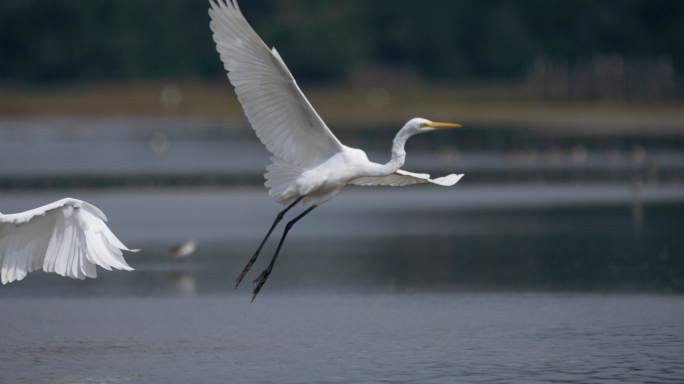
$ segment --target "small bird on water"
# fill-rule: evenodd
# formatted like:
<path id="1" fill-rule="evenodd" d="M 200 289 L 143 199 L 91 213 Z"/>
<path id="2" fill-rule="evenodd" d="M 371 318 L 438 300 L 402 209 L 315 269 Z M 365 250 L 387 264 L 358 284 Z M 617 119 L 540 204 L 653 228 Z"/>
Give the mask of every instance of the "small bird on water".
<path id="1" fill-rule="evenodd" d="M 179 244 L 175 245 L 168 249 L 168 253 L 172 256 L 177 259 L 185 259 L 191 255 L 196 251 L 197 241 L 193 239 Z"/>
<path id="2" fill-rule="evenodd" d="M 412 173 L 400 169 L 407 157 L 403 146 L 412 135 L 444 129 L 461 127 L 457 124 L 439 123 L 421 118 L 410 119 L 399 131 L 393 141 L 391 159 L 386 165 L 369 161 L 364 151 L 343 145 L 333 134 L 316 112 L 302 92 L 276 49 L 269 49 L 247 22 L 240 10 L 236 0 L 210 0 L 210 27 L 222 61 L 247 117 L 260 140 L 273 155 L 265 176 L 269 194 L 277 202 L 287 206 L 277 217 L 261 244 L 237 279 L 236 288 L 250 269 L 274 229 L 288 211 L 299 203 L 312 205 L 287 224 L 274 255 L 268 267 L 254 280 L 253 301 L 262 288 L 271 272 L 286 236 L 294 224 L 317 207 L 333 198 L 347 184 L 370 186 L 378 185 L 401 186 L 427 182 L 449 187 L 459 181 L 463 174 L 453 174 L 435 179 L 426 174 Z"/>

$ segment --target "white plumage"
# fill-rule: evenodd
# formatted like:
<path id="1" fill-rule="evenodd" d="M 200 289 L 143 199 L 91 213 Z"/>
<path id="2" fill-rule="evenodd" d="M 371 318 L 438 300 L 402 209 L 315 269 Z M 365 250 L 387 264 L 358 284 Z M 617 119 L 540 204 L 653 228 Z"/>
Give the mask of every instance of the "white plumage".
<path id="1" fill-rule="evenodd" d="M 114 235 L 105 224 L 106 218 L 103 212 L 91 204 L 76 199 L 67 198 L 26 212 L 14 214 L 0 214 L 0 266 L 1 272 L 0 281 L 4 284 L 17 280 L 22 280 L 28 273 L 41 268 L 46 272 L 53 272 L 76 279 L 95 278 L 97 275 L 95 266 L 98 265 L 108 270 L 114 268 L 128 271 L 133 270 L 124 260 L 121 250 L 129 250 Z"/>
<path id="2" fill-rule="evenodd" d="M 315 111 L 302 92 L 276 49 L 269 49 L 250 26 L 240 11 L 236 0 L 210 0 L 210 26 L 222 61 L 247 117 L 260 140 L 273 155 L 265 177 L 269 193 L 277 203 L 291 204 L 280 214 L 259 248 L 236 281 L 238 285 L 250 268 L 273 229 L 288 210 L 300 202 L 304 204 L 315 202 L 312 206 L 288 224 L 272 262 L 255 282 L 259 282 L 253 293 L 255 297 L 269 274 L 289 228 L 312 209 L 330 200 L 347 184 L 401 186 L 428 182 L 444 186 L 454 185 L 463 175 L 454 174 L 433 180 L 428 175 L 412 173 L 400 169 L 405 160 L 404 146 L 408 138 L 416 134 L 440 129 L 460 127 L 456 124 L 436 123 L 420 118 L 415 118 L 406 123 L 396 136 L 393 143 L 391 160 L 385 165 L 369 161 L 365 153 L 361 150 L 345 146 L 337 139 Z"/>
<path id="3" fill-rule="evenodd" d="M 345 184 L 399 186 L 428 182 L 446 186 L 455 184 L 463 175 L 451 175 L 431 181 L 428 175 L 410 173 L 399 169 L 405 160 L 404 144 L 411 135 L 436 129 L 458 127 L 454 124 L 434 123 L 424 119 L 413 119 L 406 124 L 395 139 L 390 163 L 383 165 L 370 162 L 363 151 L 345 146 L 334 135 L 318 115 L 301 91 L 286 65 L 276 50 L 268 48 L 248 23 L 240 11 L 236 1 L 232 0 L 215 2 L 210 0 L 211 6 L 209 13 L 212 20 L 210 24 L 219 53 L 247 117 L 260 140 L 274 156 L 265 176 L 267 180 L 266 185 L 276 202 L 287 204 L 301 196 L 306 196 L 301 203 L 315 202 L 319 205 L 331 199 Z"/>
<path id="4" fill-rule="evenodd" d="M 257 135 L 270 152 L 287 162 L 302 168 L 309 167 L 341 151 L 343 146 L 332 133 L 313 108 L 303 94 L 283 61 L 275 49 L 270 51 L 242 15 L 235 2 L 226 4 L 219 2 L 220 7 L 212 2 L 210 13 L 212 20 L 210 24 L 221 59 L 245 112 Z"/>
<path id="5" fill-rule="evenodd" d="M 355 179 L 349 182 L 349 184 L 369 186 L 385 185 L 392 186 L 402 186 L 429 182 L 435 184 L 443 186 L 449 186 L 453 185 L 461 179 L 464 175 L 453 174 L 436 179 L 430 179 L 430 174 L 421 174 L 413 173 L 402 170 L 398 170 L 394 173 L 383 177 L 363 177 Z"/>

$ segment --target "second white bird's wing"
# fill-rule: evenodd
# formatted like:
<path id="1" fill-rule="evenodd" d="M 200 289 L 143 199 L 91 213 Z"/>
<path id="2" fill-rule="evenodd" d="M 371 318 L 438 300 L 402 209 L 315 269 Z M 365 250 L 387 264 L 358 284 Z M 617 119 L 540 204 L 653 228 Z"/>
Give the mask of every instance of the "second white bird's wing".
<path id="1" fill-rule="evenodd" d="M 114 235 L 104 222 L 106 218 L 100 210 L 91 204 L 79 200 L 67 198 L 27 212 L 5 215 L 0 214 L 0 281 L 4 284 L 17 280 L 22 280 L 28 273 L 41 268 L 46 272 L 54 272 L 60 275 L 81 279 L 96 277 L 96 264 L 108 270 L 114 269 L 133 270 L 123 258 L 121 250 L 128 250 Z"/>
<path id="2" fill-rule="evenodd" d="M 211 6 L 209 14 L 212 20 L 210 26 L 219 53 L 247 117 L 260 140 L 276 157 L 303 168 L 309 167 L 341 151 L 343 146 L 321 119 L 299 88 L 296 82 L 282 59 L 275 49 L 269 50 L 241 13 L 235 0 L 221 1 L 215 2 L 210 0 Z"/>
<path id="3" fill-rule="evenodd" d="M 465 174 L 453 174 L 443 177 L 435 179 L 430 179 L 430 174 L 423 174 L 413 173 L 402 170 L 399 170 L 394 173 L 386 176 L 372 177 L 363 177 L 351 180 L 349 184 L 368 186 L 377 186 L 381 185 L 392 186 L 402 186 L 428 182 L 444 186 L 451 186 L 458 182 Z"/>

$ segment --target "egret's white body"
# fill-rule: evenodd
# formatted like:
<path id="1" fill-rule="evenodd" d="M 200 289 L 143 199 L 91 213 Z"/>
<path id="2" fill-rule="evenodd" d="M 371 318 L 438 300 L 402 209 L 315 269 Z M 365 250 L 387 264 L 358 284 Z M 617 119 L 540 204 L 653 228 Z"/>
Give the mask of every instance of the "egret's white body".
<path id="1" fill-rule="evenodd" d="M 306 196 L 303 200 L 304 205 L 310 201 L 316 201 L 316 206 L 331 200 L 346 184 L 364 185 L 368 186 L 381 185 L 400 186 L 428 182 L 446 186 L 454 185 L 463 175 L 452 175 L 434 180 L 430 179 L 428 174 L 416 174 L 399 169 L 405 157 L 403 150 L 404 141 L 397 144 L 395 139 L 392 161 L 384 165 L 369 161 L 365 152 L 359 149 L 343 146 L 341 151 L 324 160 L 320 163 L 303 169 L 294 166 L 278 158 L 272 157 L 273 164 L 267 167 L 268 171 L 265 176 L 268 180 L 265 185 L 271 188 L 270 193 L 278 203 L 287 204 L 298 197 Z M 429 121 L 422 119 L 414 119 L 406 126 L 417 125 Z M 410 137 L 407 133 L 406 138 Z"/>
<path id="2" fill-rule="evenodd" d="M 128 271 L 133 270 L 124 260 L 121 250 L 128 250 L 105 225 L 106 217 L 97 207 L 77 199 L 66 198 L 56 202 L 25 212 L 14 214 L 0 214 L 0 266 L 1 272 L 0 281 L 4 284 L 17 280 L 22 280 L 28 273 L 41 268 L 46 272 L 53 272 L 76 279 L 96 278 L 96 264 L 108 270 L 114 268 Z"/>
<path id="3" fill-rule="evenodd" d="M 436 123 L 420 118 L 415 118 L 406 123 L 396 136 L 393 143 L 391 160 L 386 164 L 380 164 L 369 161 L 365 153 L 361 150 L 345 146 L 335 137 L 308 101 L 275 48 L 269 49 L 250 26 L 241 13 L 235 0 L 210 0 L 210 24 L 220 57 L 246 114 L 259 139 L 274 156 L 265 176 L 269 193 L 275 201 L 284 205 L 290 204 L 287 209 L 279 214 L 265 241 L 284 213 L 298 203 L 313 203 L 312 207 L 288 224 L 280 244 L 293 224 L 312 209 L 330 200 L 347 184 L 399 186 L 429 182 L 445 186 L 454 185 L 463 175 L 454 174 L 433 180 L 426 174 L 415 174 L 400 169 L 405 160 L 404 146 L 408 138 L 416 134 L 437 129 L 459 127 L 457 124 Z M 260 283 L 255 289 L 255 297 L 269 273 L 281 246 L 269 267 L 256 281 Z M 252 265 L 260 251 L 261 246 L 238 279 L 238 284 Z"/>

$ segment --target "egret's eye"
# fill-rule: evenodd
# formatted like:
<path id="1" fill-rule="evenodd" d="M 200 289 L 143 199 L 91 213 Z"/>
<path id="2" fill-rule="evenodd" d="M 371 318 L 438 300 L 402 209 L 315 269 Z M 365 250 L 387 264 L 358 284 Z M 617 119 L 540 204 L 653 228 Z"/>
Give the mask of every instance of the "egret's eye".
<path id="1" fill-rule="evenodd" d="M 428 127 L 430 125 L 427 123 L 421 123 L 420 126 L 422 128 Z"/>

